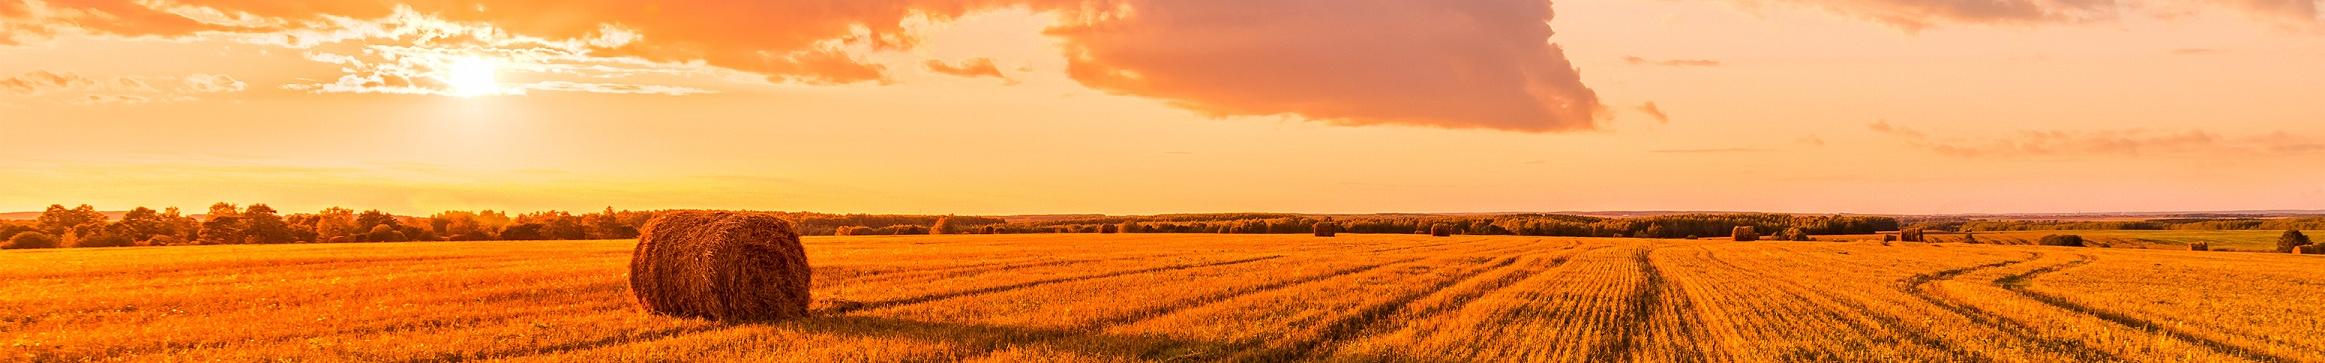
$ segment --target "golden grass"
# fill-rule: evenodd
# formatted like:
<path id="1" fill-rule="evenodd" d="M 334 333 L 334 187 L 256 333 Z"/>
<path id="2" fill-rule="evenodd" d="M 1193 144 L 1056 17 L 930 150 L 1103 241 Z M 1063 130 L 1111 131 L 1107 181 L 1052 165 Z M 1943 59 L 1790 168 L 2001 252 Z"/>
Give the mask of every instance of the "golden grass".
<path id="1" fill-rule="evenodd" d="M 1355 234 L 1327 240 L 1303 235 L 1066 234 L 815 237 L 805 240 L 813 267 L 816 317 L 777 323 L 724 323 L 646 314 L 633 305 L 626 287 L 630 241 L 493 242 L 171 247 L 0 252 L 0 361 L 78 360 L 531 361 L 1164 361 L 1168 360 L 1509 361 L 2325 361 L 2325 341 L 2304 338 L 2325 329 L 2325 276 L 2316 273 L 2325 257 L 2278 254 L 1944 244 L 1813 243 Z"/>

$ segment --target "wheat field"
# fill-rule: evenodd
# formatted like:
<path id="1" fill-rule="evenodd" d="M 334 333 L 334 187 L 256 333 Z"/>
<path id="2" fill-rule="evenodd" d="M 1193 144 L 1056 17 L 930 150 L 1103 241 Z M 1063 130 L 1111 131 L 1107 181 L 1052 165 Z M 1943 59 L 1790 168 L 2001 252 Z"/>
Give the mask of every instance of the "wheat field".
<path id="1" fill-rule="evenodd" d="M 632 241 L 583 241 L 269 245 L 0 251 L 0 361 L 800 361 L 1861 361 L 2324 361 L 2325 258 L 2282 254 L 1914 243 L 1758 242 L 1485 236 L 1341 235 L 1061 234 L 815 237 L 805 240 L 815 272 L 816 318 L 786 322 L 732 324 L 643 314 L 624 285 Z"/>

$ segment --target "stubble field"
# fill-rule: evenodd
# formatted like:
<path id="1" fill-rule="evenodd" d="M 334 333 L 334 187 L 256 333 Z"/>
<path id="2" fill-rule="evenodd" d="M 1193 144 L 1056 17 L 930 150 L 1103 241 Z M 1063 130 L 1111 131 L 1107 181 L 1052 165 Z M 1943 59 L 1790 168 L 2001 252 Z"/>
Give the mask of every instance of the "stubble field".
<path id="1" fill-rule="evenodd" d="M 640 313 L 626 288 L 630 241 L 336 244 L 0 251 L 0 360 L 591 361 L 1273 361 L 2325 361 L 2325 257 L 2253 253 L 1909 243 L 1756 242 L 1485 236 L 1344 235 L 1334 238 L 1280 235 L 1068 234 L 1020 235 L 812 237 L 805 240 L 815 272 L 815 319 L 737 325 Z"/>

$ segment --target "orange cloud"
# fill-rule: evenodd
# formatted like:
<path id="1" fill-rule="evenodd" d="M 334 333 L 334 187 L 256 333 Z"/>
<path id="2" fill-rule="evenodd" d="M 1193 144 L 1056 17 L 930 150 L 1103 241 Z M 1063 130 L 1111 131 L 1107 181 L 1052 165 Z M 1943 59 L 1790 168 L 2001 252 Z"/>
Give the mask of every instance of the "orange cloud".
<path id="1" fill-rule="evenodd" d="M 2320 22 L 2317 2 L 2313 0 L 2190 0 L 2168 1 L 2080 0 L 1781 0 L 1790 3 L 1821 8 L 1840 14 L 1863 18 L 1912 30 L 1957 23 L 1986 24 L 2077 23 L 2115 19 L 2132 10 L 2142 10 L 2161 17 L 2211 8 L 2223 8 L 2243 12 L 2259 18 L 2281 21 L 2299 25 L 2313 26 Z M 1743 4 L 1759 4 L 1767 0 L 1736 0 Z"/>
<path id="2" fill-rule="evenodd" d="M 91 77 L 69 72 L 54 72 L 42 70 L 12 76 L 0 77 L 0 92 L 11 96 L 68 103 L 89 104 L 141 103 L 165 101 L 185 101 L 197 99 L 197 95 L 240 92 L 248 88 L 246 83 L 227 76 L 208 74 L 197 74 L 173 77 Z"/>
<path id="3" fill-rule="evenodd" d="M 963 61 L 956 64 L 948 63 L 938 60 L 929 60 L 925 65 L 932 71 L 944 74 L 965 77 L 990 77 L 1008 80 L 1007 76 L 1003 74 L 990 58 L 976 58 Z"/>
<path id="4" fill-rule="evenodd" d="M 40 36 L 65 31 L 122 36 L 267 35 L 276 43 L 299 46 L 360 32 L 423 49 L 473 49 L 476 39 L 538 39 L 523 46 L 574 57 L 639 59 L 668 64 L 697 63 L 763 75 L 773 80 L 815 83 L 886 82 L 887 68 L 855 55 L 857 49 L 906 49 L 919 41 L 902 25 L 915 16 L 941 20 L 1003 7 L 1022 7 L 1066 19 L 1047 33 L 1064 40 L 1072 77 L 1087 86 L 1106 91 L 1155 98 L 1208 115 L 1295 115 L 1346 126 L 1387 124 L 1530 131 L 1592 129 L 1604 108 L 1557 45 L 1549 43 L 1551 4 L 1542 0 L 1248 1 L 1058 0 L 747 1 L 648 2 L 611 0 L 542 2 L 513 0 L 353 0 L 331 1 L 249 0 L 0 0 L 8 26 L 34 28 Z M 365 91 L 409 83 L 397 93 L 428 93 L 425 81 L 395 71 L 426 68 L 404 64 L 350 74 L 341 80 Z M 442 28 L 382 28 L 365 20 L 421 17 L 437 23 L 491 25 L 441 38 Z"/>
<path id="5" fill-rule="evenodd" d="M 1670 118 L 1655 102 L 1647 102 L 1635 109 L 1662 123 L 1669 123 Z"/>
<path id="6" fill-rule="evenodd" d="M 1361 1 L 1311 0 L 1255 1 L 1211 0 L 1163 1 L 1133 0 L 1119 2 L 1133 9 L 1117 16 L 1056 27 L 1048 33 L 1066 40 L 1071 77 L 1101 90 L 1165 99 L 1178 106 L 1212 115 L 1297 115 L 1344 125 L 1389 124 L 1530 131 L 1591 129 L 1603 107 L 1558 46 L 1549 42 L 1551 7 L 1546 1 Z"/>

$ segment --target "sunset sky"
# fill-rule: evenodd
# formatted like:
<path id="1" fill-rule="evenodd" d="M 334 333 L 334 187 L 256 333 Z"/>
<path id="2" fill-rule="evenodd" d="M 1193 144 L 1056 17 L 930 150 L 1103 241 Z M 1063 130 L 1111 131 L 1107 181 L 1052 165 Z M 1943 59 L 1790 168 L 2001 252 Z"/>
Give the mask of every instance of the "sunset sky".
<path id="1" fill-rule="evenodd" d="M 457 209 L 546 210 L 701 208 L 883 213 L 1455 212 L 1638 210 L 1925 213 L 2325 209 L 2325 23 L 2316 0 L 1387 0 L 1304 0 L 524 1 L 0 0 L 0 211 L 34 211 L 58 202 L 106 209 L 263 202 L 291 212 L 341 206 L 414 214 Z"/>

